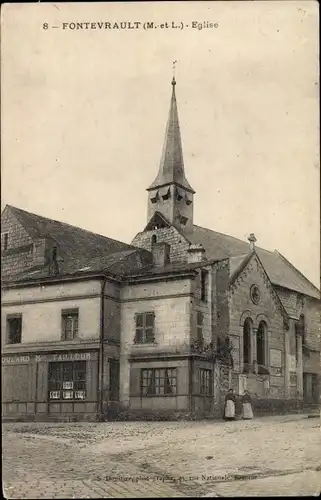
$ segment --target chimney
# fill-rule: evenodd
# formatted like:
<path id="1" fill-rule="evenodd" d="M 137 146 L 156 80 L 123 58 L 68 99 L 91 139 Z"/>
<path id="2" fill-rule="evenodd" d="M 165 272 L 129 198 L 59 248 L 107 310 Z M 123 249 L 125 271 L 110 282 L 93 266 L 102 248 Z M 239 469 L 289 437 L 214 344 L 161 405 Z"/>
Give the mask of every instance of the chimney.
<path id="1" fill-rule="evenodd" d="M 257 240 L 254 234 L 255 233 L 251 233 L 249 237 L 248 236 L 248 240 L 250 243 L 250 249 L 252 252 L 255 248 L 255 244 Z"/>
<path id="2" fill-rule="evenodd" d="M 170 262 L 170 246 L 168 243 L 164 242 L 159 242 L 161 243 L 153 243 L 152 246 L 153 262 L 154 266 L 161 267 L 162 267 Z"/>
<path id="3" fill-rule="evenodd" d="M 201 244 L 196 244 L 192 245 L 192 243 L 187 250 L 188 254 L 188 263 L 190 263 L 199 262 L 205 260 L 205 250 Z"/>

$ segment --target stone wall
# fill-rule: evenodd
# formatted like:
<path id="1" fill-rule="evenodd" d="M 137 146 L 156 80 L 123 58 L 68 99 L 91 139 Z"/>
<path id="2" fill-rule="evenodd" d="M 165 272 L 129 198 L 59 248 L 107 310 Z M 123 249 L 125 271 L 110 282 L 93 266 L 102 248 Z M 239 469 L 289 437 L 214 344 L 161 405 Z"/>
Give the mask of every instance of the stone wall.
<path id="1" fill-rule="evenodd" d="M 170 261 L 173 262 L 187 261 L 187 250 L 189 247 L 189 243 L 175 227 L 171 226 L 167 227 L 139 233 L 136 236 L 133 240 L 131 244 L 138 247 L 151 251 L 152 243 L 152 236 L 156 235 L 157 243 L 164 242 L 168 243 L 170 246 Z"/>
<path id="2" fill-rule="evenodd" d="M 1 233 L 8 233 L 8 247 L 5 251 L 2 247 L 1 262 L 1 270 L 3 278 L 17 274 L 32 267 L 33 263 L 33 240 L 10 211 L 10 210 L 7 206 L 1 217 Z"/>
<path id="3" fill-rule="evenodd" d="M 130 365 L 128 359 L 130 354 L 143 355 L 147 358 L 158 353 L 181 353 L 187 350 L 190 340 L 191 316 L 191 279 L 179 279 L 167 281 L 125 285 L 121 292 L 121 356 L 120 360 L 121 380 L 122 379 L 120 400 L 128 404 L 129 396 Z M 135 314 L 145 312 L 153 312 L 155 316 L 155 342 L 151 344 L 134 344 L 135 330 Z"/>
<path id="4" fill-rule="evenodd" d="M 78 338 L 83 339 L 99 339 L 100 321 L 101 286 L 99 281 L 91 281 L 68 283 L 58 285 L 54 284 L 5 290 L 2 297 L 2 320 L 1 324 L 2 334 L 2 342 L 5 343 L 6 335 L 6 314 L 22 314 L 22 343 L 52 342 L 61 340 L 61 310 L 79 308 L 79 315 Z"/>
<path id="5" fill-rule="evenodd" d="M 285 391 L 285 361 L 284 357 L 285 347 L 285 334 L 282 310 L 277 297 L 259 261 L 253 257 L 232 285 L 229 299 L 230 313 L 230 327 L 229 331 L 237 351 L 238 346 L 239 359 L 236 359 L 236 351 L 234 355 L 235 371 L 242 372 L 244 364 L 243 353 L 243 326 L 246 318 L 251 318 L 253 325 L 251 344 L 251 364 L 257 360 L 256 343 L 256 331 L 262 319 L 266 324 L 268 331 L 265 351 L 266 363 L 269 373 L 265 376 L 255 375 L 247 376 L 248 390 L 253 394 L 267 398 L 284 398 Z M 281 370 L 277 371 L 270 363 L 270 350 L 276 350 L 280 352 L 281 364 Z M 260 298 L 257 304 L 252 301 L 250 291 L 253 284 L 258 285 L 260 292 Z"/>

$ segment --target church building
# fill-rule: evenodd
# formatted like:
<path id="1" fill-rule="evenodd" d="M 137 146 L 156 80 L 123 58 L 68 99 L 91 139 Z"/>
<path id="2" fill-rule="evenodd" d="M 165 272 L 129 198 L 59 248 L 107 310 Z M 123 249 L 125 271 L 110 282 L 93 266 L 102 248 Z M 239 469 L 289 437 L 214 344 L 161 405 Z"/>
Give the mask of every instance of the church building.
<path id="1" fill-rule="evenodd" d="M 195 191 L 187 179 L 184 164 L 176 96 L 176 81 L 173 77 L 170 109 L 158 174 L 147 190 L 147 220 L 130 245 L 7 205 L 2 214 L 1 242 L 2 256 L 2 405 L 4 418 L 46 420 L 95 419 L 102 415 L 149 415 L 173 417 L 208 417 L 220 415 L 226 390 L 231 387 L 241 396 L 246 388 L 252 396 L 254 409 L 288 411 L 304 404 L 318 404 L 320 396 L 320 291 L 276 250 L 271 252 L 257 246 L 254 233 L 245 241 L 194 224 Z"/>

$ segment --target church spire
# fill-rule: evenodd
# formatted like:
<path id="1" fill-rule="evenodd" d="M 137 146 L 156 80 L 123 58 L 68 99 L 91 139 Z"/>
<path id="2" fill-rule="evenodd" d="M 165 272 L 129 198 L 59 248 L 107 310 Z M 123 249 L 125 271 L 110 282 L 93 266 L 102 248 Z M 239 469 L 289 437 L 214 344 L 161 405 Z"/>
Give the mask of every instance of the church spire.
<path id="1" fill-rule="evenodd" d="M 173 184 L 177 185 L 192 193 L 195 193 L 186 178 L 185 174 L 181 138 L 175 89 L 176 83 L 175 75 L 173 75 L 172 84 L 172 92 L 169 115 L 165 135 L 165 139 L 158 174 L 155 180 L 147 190 L 151 190 L 163 186 Z"/>
<path id="2" fill-rule="evenodd" d="M 168 223 L 185 232 L 189 232 L 193 231 L 193 203 L 194 191 L 187 180 L 185 174 L 180 131 L 175 90 L 176 84 L 175 73 L 172 80 L 172 92 L 169 115 L 166 129 L 165 138 L 158 174 L 155 180 L 147 190 L 149 192 L 148 199 L 148 208 L 147 213 L 148 227 L 158 227 L 163 224 L 164 219 Z M 158 221 L 160 215 L 164 218 Z"/>

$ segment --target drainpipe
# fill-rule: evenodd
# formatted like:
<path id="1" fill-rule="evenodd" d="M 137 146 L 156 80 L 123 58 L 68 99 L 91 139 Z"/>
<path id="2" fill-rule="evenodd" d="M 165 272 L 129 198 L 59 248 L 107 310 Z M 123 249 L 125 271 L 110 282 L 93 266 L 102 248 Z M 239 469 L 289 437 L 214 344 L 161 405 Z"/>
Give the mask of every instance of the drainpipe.
<path id="1" fill-rule="evenodd" d="M 102 419 L 103 409 L 103 397 L 104 375 L 104 312 L 105 308 L 104 303 L 104 291 L 107 280 L 105 277 L 102 282 L 101 295 L 100 319 L 100 328 L 99 351 L 99 359 L 98 372 L 99 382 L 98 386 L 99 390 L 99 418 Z"/>

